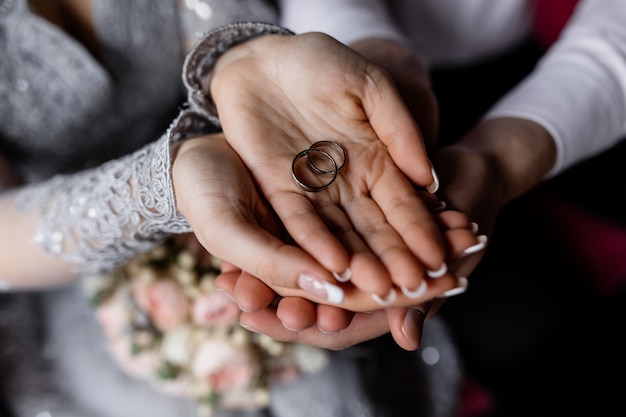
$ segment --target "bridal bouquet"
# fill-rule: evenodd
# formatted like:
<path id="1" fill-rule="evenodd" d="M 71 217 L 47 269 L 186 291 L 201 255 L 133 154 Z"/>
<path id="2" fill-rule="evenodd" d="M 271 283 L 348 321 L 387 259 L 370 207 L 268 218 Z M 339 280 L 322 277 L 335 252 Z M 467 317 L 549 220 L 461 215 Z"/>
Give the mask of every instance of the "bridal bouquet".
<path id="1" fill-rule="evenodd" d="M 328 363 L 327 351 L 315 347 L 277 341 L 267 336 L 251 332 L 238 325 L 240 311 L 235 303 L 215 289 L 214 282 L 220 270 L 220 260 L 206 252 L 192 235 L 183 235 L 170 240 L 119 269 L 104 275 L 85 279 L 85 288 L 94 306 L 97 318 L 108 340 L 110 352 L 126 373 L 148 383 L 165 394 L 198 400 L 200 416 L 210 416 L 215 408 L 246 409 L 263 408 L 270 402 L 269 381 L 296 378 L 303 372 L 316 372 Z"/>

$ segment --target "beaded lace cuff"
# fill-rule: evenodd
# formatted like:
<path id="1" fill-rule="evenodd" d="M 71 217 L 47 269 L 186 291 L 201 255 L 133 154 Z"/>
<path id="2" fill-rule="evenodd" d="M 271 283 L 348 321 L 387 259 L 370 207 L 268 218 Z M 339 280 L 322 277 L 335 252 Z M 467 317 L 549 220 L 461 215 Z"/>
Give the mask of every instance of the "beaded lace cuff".
<path id="1" fill-rule="evenodd" d="M 189 108 L 182 111 L 164 136 L 133 153 L 109 162 L 90 170 L 68 175 L 58 175 L 47 181 L 25 187 L 19 194 L 17 205 L 20 211 L 38 210 L 40 221 L 34 238 L 36 243 L 52 256 L 58 256 L 76 266 L 76 272 L 85 275 L 99 274 L 118 267 L 137 255 L 146 252 L 171 235 L 190 232 L 191 228 L 186 219 L 177 211 L 171 177 L 171 165 L 170 144 L 186 138 L 219 131 L 219 122 L 214 104 L 202 91 L 202 79 L 209 75 L 218 57 L 231 46 L 260 35 L 273 33 L 290 34 L 287 30 L 270 24 L 260 23 L 238 23 L 221 27 L 207 33 L 188 55 L 184 65 L 183 78 L 188 91 Z"/>
<path id="2" fill-rule="evenodd" d="M 262 35 L 274 34 L 293 35 L 294 33 L 287 29 L 273 24 L 253 22 L 239 22 L 219 27 L 204 34 L 186 57 L 183 73 L 183 80 L 188 90 L 188 100 L 191 108 L 205 115 L 215 125 L 220 126 L 216 107 L 211 98 L 209 92 L 203 91 L 203 85 L 210 76 L 217 60 L 228 48 Z"/>
<path id="3" fill-rule="evenodd" d="M 18 210 L 23 211 L 38 209 L 41 219 L 33 240 L 50 255 L 57 256 L 77 266 L 77 272 L 85 275 L 98 274 L 120 266 L 138 254 L 145 253 L 170 235 L 190 232 L 191 228 L 186 219 L 177 211 L 171 177 L 171 163 L 170 144 L 186 138 L 218 131 L 203 115 L 186 110 L 173 122 L 166 135 L 131 154 L 108 162 L 94 169 L 70 175 L 58 175 L 45 182 L 28 186 L 21 191 L 18 200 Z"/>
<path id="4" fill-rule="evenodd" d="M 21 192 L 18 201 L 18 209 L 22 211 L 38 209 L 41 219 L 33 240 L 51 255 L 59 256 L 66 261 L 77 265 L 77 272 L 85 274 L 99 273 L 121 265 L 132 257 L 148 250 L 170 234 L 190 231 L 189 223 L 176 211 L 170 175 L 169 141 L 167 135 L 162 138 L 129 155 L 109 162 L 95 169 L 71 175 L 58 175 L 45 182 L 27 187 Z"/>

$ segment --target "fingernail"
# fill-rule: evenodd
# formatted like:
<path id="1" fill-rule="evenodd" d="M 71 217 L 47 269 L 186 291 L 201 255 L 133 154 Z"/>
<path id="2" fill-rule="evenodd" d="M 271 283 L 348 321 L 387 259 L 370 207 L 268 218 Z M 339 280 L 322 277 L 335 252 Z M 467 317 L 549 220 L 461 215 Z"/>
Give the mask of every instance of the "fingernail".
<path id="1" fill-rule="evenodd" d="M 412 291 L 408 290 L 406 287 L 402 286 L 401 289 L 404 294 L 409 298 L 413 299 L 418 298 L 426 293 L 428 286 L 426 281 L 422 281 L 422 283 L 418 286 L 416 290 Z"/>
<path id="2" fill-rule="evenodd" d="M 479 235 L 481 236 L 477 236 L 478 243 L 465 249 L 462 253 L 461 256 L 467 256 L 483 250 L 486 246 L 488 239 L 486 235 Z"/>
<path id="3" fill-rule="evenodd" d="M 448 270 L 447 264 L 444 262 L 441 267 L 437 270 L 433 271 L 426 271 L 427 275 L 431 278 L 439 278 L 446 274 Z"/>
<path id="4" fill-rule="evenodd" d="M 439 179 L 434 168 L 431 163 L 431 173 L 433 177 L 433 182 L 428 186 L 427 187 L 427 191 L 432 194 L 436 193 L 438 191 L 439 187 Z"/>
<path id="5" fill-rule="evenodd" d="M 335 279 L 340 282 L 346 282 L 350 281 L 352 274 L 351 270 L 352 269 L 348 268 L 342 273 L 338 273 L 334 272 L 332 273 Z"/>
<path id="6" fill-rule="evenodd" d="M 232 302 L 236 304 L 238 304 L 237 300 L 234 297 L 234 296 L 224 289 L 222 288 L 216 288 L 217 291 L 223 296 Z"/>
<path id="7" fill-rule="evenodd" d="M 468 285 L 468 281 L 467 278 L 463 277 L 459 277 L 457 283 L 457 287 L 451 289 L 446 291 L 437 297 L 438 298 L 447 298 L 458 295 L 464 293 L 467 289 Z"/>
<path id="8" fill-rule="evenodd" d="M 423 324 L 425 316 L 424 312 L 416 308 L 410 308 L 406 314 L 401 328 L 402 332 L 410 343 L 415 349 L 419 348 Z"/>
<path id="9" fill-rule="evenodd" d="M 376 294 L 371 295 L 374 300 L 379 304 L 382 306 L 387 306 L 393 303 L 397 298 L 397 292 L 392 288 L 388 294 L 383 298 L 382 298 Z"/>
<path id="10" fill-rule="evenodd" d="M 241 322 L 240 321 L 239 325 L 247 330 L 248 330 L 254 333 L 260 333 L 254 327 L 249 324 Z"/>
<path id="11" fill-rule="evenodd" d="M 340 287 L 324 281 L 320 281 L 309 275 L 304 274 L 299 276 L 298 283 L 299 288 L 311 294 L 324 299 L 330 303 L 337 304 L 341 304 L 344 299 L 344 292 Z"/>
<path id="12" fill-rule="evenodd" d="M 437 213 L 441 212 L 445 210 L 447 206 L 447 203 L 445 202 L 446 201 L 438 200 L 437 205 L 434 205 L 430 208 L 432 213 Z"/>
<path id="13" fill-rule="evenodd" d="M 471 222 L 470 226 L 470 230 L 475 233 L 477 233 L 479 230 L 479 225 L 475 222 Z"/>

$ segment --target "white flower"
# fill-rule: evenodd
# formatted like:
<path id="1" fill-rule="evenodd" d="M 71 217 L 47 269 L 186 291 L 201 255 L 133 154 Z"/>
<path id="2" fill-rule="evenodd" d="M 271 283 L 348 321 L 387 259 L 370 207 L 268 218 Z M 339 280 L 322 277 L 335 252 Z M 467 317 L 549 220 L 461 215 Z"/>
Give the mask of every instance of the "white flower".
<path id="1" fill-rule="evenodd" d="M 125 371 L 136 378 L 148 381 L 153 387 L 166 395 L 198 399 L 198 417 L 210 417 L 216 407 L 235 409 L 257 409 L 266 407 L 269 403 L 270 394 L 267 388 L 270 379 L 290 380 L 299 376 L 301 372 L 314 372 L 328 364 L 327 351 L 314 347 L 280 342 L 266 335 L 253 333 L 238 325 L 239 312 L 237 305 L 215 290 L 215 280 L 220 271 L 221 260 L 207 253 L 192 234 L 177 236 L 151 251 L 136 258 L 120 269 L 85 281 L 85 291 L 97 304 L 96 314 L 108 340 L 111 353 Z"/>
<path id="2" fill-rule="evenodd" d="M 312 346 L 300 344 L 294 344 L 293 348 L 297 363 L 302 371 L 311 373 L 316 372 L 324 368 L 328 364 L 329 360 L 328 352 L 322 349 Z"/>
<path id="3" fill-rule="evenodd" d="M 161 346 L 161 353 L 166 361 L 172 364 L 181 366 L 186 365 L 191 361 L 193 347 L 190 343 L 192 332 L 191 326 L 184 325 L 165 333 Z"/>

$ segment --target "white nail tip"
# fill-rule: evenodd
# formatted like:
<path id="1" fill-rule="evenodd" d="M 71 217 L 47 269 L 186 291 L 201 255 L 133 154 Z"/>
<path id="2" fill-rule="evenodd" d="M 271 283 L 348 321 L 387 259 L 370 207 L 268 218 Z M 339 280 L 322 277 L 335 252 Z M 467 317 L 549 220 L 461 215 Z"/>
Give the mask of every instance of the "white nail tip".
<path id="1" fill-rule="evenodd" d="M 441 267 L 437 270 L 433 271 L 426 271 L 427 275 L 431 278 L 439 278 L 446 274 L 448 270 L 447 264 L 443 263 Z"/>
<path id="2" fill-rule="evenodd" d="M 478 243 L 465 249 L 463 252 L 463 255 L 469 255 L 473 254 L 482 250 L 486 247 L 487 241 L 487 236 L 485 235 L 479 235 L 481 236 L 477 236 L 478 242 Z"/>
<path id="3" fill-rule="evenodd" d="M 323 283 L 327 294 L 327 301 L 334 304 L 341 304 L 344 300 L 344 294 L 343 290 L 339 287 L 328 283 Z"/>
<path id="4" fill-rule="evenodd" d="M 343 273 L 339 273 L 335 272 L 332 273 L 334 278 L 338 281 L 341 282 L 349 282 L 352 276 L 351 268 L 347 268 Z"/>
<path id="5" fill-rule="evenodd" d="M 412 291 L 409 290 L 403 286 L 401 289 L 405 296 L 406 296 L 413 299 L 418 298 L 425 294 L 427 290 L 428 286 L 426 282 L 427 281 L 422 281 L 422 282 L 418 287 L 416 290 Z"/>
<path id="6" fill-rule="evenodd" d="M 373 294 L 371 295 L 374 300 L 379 304 L 382 306 L 386 306 L 392 304 L 397 298 L 397 293 L 394 288 L 390 290 L 390 291 L 384 299 L 377 295 L 378 294 Z"/>
<path id="7" fill-rule="evenodd" d="M 434 169 L 435 168 L 431 166 L 431 173 L 434 179 L 434 181 L 427 187 L 427 191 L 432 194 L 436 193 L 438 191 L 439 187 L 439 179 Z"/>
<path id="8" fill-rule="evenodd" d="M 458 295 L 464 293 L 467 289 L 468 285 L 468 281 L 467 278 L 463 277 L 459 277 L 457 283 L 457 287 L 451 289 L 447 291 L 446 291 L 437 297 L 438 298 L 447 298 Z"/>

